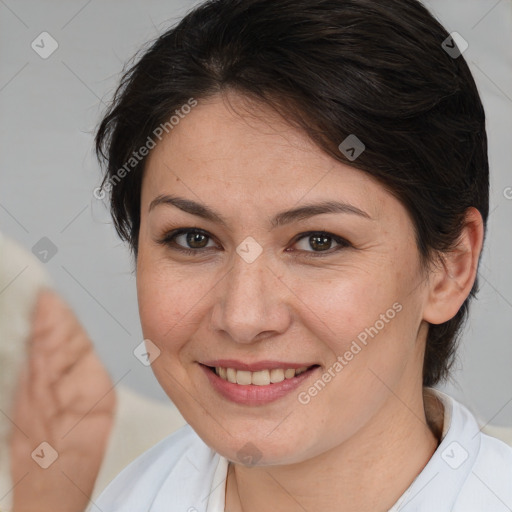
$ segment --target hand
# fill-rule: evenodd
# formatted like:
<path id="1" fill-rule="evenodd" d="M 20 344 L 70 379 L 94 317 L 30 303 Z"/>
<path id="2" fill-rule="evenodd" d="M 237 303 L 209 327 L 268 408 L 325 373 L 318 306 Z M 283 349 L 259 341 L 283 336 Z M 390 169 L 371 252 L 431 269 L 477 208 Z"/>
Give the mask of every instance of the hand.
<path id="1" fill-rule="evenodd" d="M 11 417 L 14 423 L 10 440 L 11 458 L 11 471 L 14 488 L 13 493 L 13 512 L 83 512 L 88 504 L 103 457 L 113 421 L 115 405 L 115 392 L 108 374 L 94 351 L 90 339 L 72 311 L 54 291 L 44 289 L 39 295 L 34 314 L 27 363 L 21 373 Z M 47 443 L 58 453 L 58 458 L 45 470 L 38 463 L 45 465 L 52 460 L 52 449 L 43 447 L 36 450 L 33 460 L 31 453 L 43 442 Z"/>

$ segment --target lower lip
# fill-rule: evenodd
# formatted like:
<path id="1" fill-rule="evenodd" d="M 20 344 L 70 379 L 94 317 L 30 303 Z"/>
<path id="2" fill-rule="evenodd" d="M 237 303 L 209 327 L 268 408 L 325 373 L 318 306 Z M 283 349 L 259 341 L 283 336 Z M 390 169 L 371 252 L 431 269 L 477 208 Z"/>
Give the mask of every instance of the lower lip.
<path id="1" fill-rule="evenodd" d="M 252 385 L 241 385 L 232 383 L 221 378 L 207 366 L 200 364 L 214 389 L 222 396 L 227 399 L 239 404 L 250 405 L 261 405 L 273 402 L 281 398 L 295 390 L 298 386 L 312 375 L 312 374 L 321 367 L 316 366 L 290 379 L 286 379 L 280 382 L 262 386 Z"/>

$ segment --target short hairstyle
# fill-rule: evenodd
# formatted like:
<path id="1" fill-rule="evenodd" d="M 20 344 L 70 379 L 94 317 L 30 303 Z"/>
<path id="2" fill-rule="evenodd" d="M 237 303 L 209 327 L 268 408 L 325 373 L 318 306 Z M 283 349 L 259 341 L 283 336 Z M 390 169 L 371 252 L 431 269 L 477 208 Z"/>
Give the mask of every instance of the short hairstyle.
<path id="1" fill-rule="evenodd" d="M 169 118 L 187 103 L 231 91 L 274 109 L 287 123 L 303 131 L 318 147 L 333 158 L 371 175 L 403 204 L 411 218 L 423 271 L 443 261 L 442 254 L 454 249 L 460 237 L 467 207 L 477 207 L 483 219 L 485 236 L 489 205 L 489 175 L 484 111 L 474 80 L 463 55 L 446 51 L 455 44 L 444 28 L 418 0 L 210 0 L 195 7 L 178 23 L 137 52 L 124 74 L 95 135 L 95 151 L 105 171 L 101 189 L 110 184 L 110 209 L 118 235 L 129 244 L 136 261 L 137 257 L 142 182 L 146 157 L 130 160 L 140 148 L 148 145 L 163 124 L 169 132 Z M 470 293 L 456 315 L 440 325 L 429 324 L 423 367 L 423 386 L 432 386 L 447 378 L 454 360 L 459 336 L 467 316 L 468 306 L 478 289 L 478 276 Z M 355 135 L 366 147 L 356 159 L 350 159 L 338 146 L 350 135 Z"/>

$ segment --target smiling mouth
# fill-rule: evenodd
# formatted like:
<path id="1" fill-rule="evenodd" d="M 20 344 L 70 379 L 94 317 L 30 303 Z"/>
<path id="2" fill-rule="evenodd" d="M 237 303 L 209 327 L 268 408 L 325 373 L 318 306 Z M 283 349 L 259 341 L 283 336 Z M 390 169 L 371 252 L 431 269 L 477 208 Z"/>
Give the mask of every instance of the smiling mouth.
<path id="1" fill-rule="evenodd" d="M 262 370 L 253 372 L 245 370 L 238 370 L 231 368 L 219 367 L 215 367 L 203 365 L 222 379 L 233 384 L 237 384 L 243 386 L 253 385 L 258 386 L 266 386 L 272 384 L 276 384 L 295 377 L 319 367 L 316 363 L 315 365 L 307 366 L 295 369 L 291 368 L 285 369 L 276 368 L 269 370 Z"/>

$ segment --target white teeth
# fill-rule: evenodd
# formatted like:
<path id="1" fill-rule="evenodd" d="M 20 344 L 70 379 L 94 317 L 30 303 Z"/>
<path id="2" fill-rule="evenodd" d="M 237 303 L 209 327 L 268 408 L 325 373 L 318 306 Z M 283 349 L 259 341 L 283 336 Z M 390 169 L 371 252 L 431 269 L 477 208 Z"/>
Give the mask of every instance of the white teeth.
<path id="1" fill-rule="evenodd" d="M 270 382 L 274 383 L 278 383 L 284 380 L 285 380 L 285 375 L 284 370 L 280 369 L 273 369 L 269 371 L 270 378 Z"/>
<path id="2" fill-rule="evenodd" d="M 284 372 L 284 377 L 288 379 L 291 378 L 293 378 L 295 375 L 295 369 L 286 369 Z"/>
<path id="3" fill-rule="evenodd" d="M 251 383 L 255 385 L 269 385 L 271 382 L 270 376 L 270 372 L 267 370 L 263 370 L 261 371 L 251 372 L 247 372 L 247 373 L 251 374 Z"/>
<path id="4" fill-rule="evenodd" d="M 228 368 L 226 371 L 226 377 L 228 381 L 232 383 L 236 383 L 236 370 L 232 369 L 233 368 Z"/>
<path id="5" fill-rule="evenodd" d="M 249 385 L 249 384 L 261 386 L 269 385 L 271 383 L 278 383 L 283 381 L 283 380 L 292 378 L 306 371 L 309 367 L 305 366 L 297 369 L 280 369 L 264 370 L 253 372 L 242 370 L 238 371 L 232 368 L 215 367 L 215 372 L 218 376 L 227 381 L 241 385 Z"/>
<path id="6" fill-rule="evenodd" d="M 251 384 L 251 372 L 249 371 L 236 371 L 236 383 L 239 384 L 243 385 L 247 385 Z"/>

